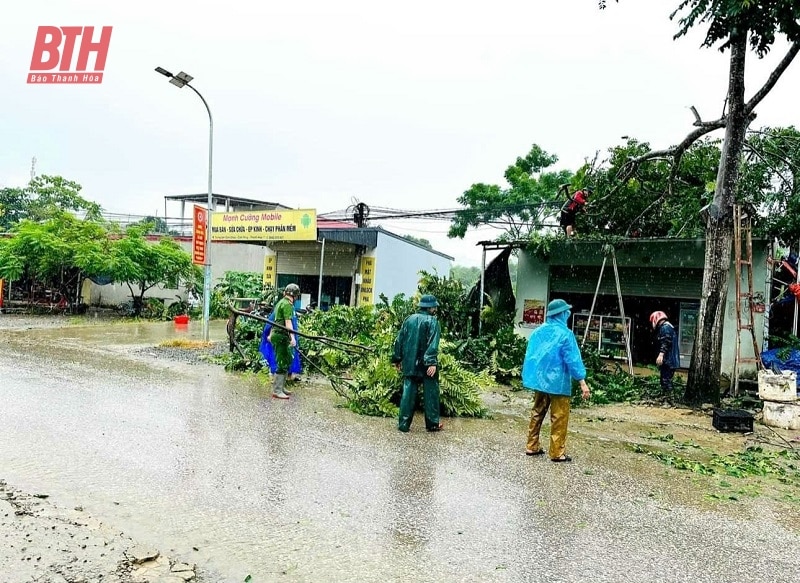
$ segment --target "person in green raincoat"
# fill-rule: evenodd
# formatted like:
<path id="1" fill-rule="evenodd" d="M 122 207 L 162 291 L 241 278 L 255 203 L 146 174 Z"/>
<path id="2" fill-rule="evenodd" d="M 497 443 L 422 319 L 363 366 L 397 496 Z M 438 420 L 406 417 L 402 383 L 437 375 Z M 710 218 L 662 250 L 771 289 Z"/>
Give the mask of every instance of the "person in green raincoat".
<path id="1" fill-rule="evenodd" d="M 444 425 L 440 421 L 440 399 L 438 349 L 441 332 L 435 313 L 439 304 L 435 296 L 427 294 L 421 297 L 418 306 L 418 312 L 406 318 L 395 341 L 392 362 L 402 374 L 404 382 L 399 414 L 398 429 L 403 432 L 408 432 L 412 423 L 418 388 L 422 383 L 423 389 L 425 423 L 427 431 L 440 431 Z"/>

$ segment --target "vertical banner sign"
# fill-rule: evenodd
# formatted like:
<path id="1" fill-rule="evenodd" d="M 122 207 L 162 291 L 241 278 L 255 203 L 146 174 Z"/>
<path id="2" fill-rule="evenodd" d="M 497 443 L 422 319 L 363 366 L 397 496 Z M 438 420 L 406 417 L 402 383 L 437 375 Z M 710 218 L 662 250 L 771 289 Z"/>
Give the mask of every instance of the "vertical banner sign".
<path id="1" fill-rule="evenodd" d="M 208 234 L 207 228 L 208 224 L 207 217 L 207 209 L 194 204 L 193 217 L 193 228 L 192 253 L 193 263 L 199 265 L 205 265 L 206 261 L 206 242 Z"/>
<path id="2" fill-rule="evenodd" d="M 263 283 L 264 286 L 276 287 L 276 256 L 272 254 L 266 254 L 264 260 Z"/>
<path id="3" fill-rule="evenodd" d="M 376 257 L 361 257 L 361 271 L 362 281 L 358 297 L 358 306 L 373 305 L 374 301 L 374 284 Z"/>

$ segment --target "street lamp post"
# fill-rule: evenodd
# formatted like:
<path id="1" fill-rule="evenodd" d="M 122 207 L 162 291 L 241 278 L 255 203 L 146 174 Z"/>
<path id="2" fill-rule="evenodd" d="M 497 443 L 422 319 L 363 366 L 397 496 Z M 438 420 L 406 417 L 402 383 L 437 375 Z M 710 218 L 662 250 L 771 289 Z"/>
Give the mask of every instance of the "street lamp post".
<path id="1" fill-rule="evenodd" d="M 207 221 L 206 232 L 203 301 L 203 314 L 202 333 L 204 341 L 209 341 L 210 300 L 211 290 L 211 217 L 213 210 L 212 171 L 213 149 L 213 118 L 208 104 L 204 98 L 190 83 L 194 77 L 182 72 L 175 75 L 158 66 L 155 71 L 170 79 L 170 83 L 180 88 L 186 86 L 196 93 L 203 103 L 207 111 L 209 119 L 209 142 L 208 165 Z"/>

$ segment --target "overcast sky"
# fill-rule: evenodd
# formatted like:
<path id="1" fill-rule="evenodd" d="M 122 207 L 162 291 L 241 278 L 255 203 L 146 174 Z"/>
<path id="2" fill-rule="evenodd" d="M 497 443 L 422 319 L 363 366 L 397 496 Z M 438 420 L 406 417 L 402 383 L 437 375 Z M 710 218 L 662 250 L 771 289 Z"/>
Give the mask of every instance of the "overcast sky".
<path id="1" fill-rule="evenodd" d="M 624 0 L 600 12 L 596 0 L 412 0 L 395 4 L 373 0 L 240 1 L 180 0 L 122 3 L 105 0 L 28 0 L 4 11 L 0 50 L 0 137 L 0 186 L 22 186 L 30 179 L 31 159 L 37 157 L 36 173 L 61 175 L 83 184 L 83 194 L 109 211 L 164 215 L 163 195 L 206 192 L 208 120 L 201 102 L 189 89 L 177 89 L 153 71 L 155 66 L 191 74 L 214 114 L 214 192 L 327 211 L 346 208 L 354 197 L 370 205 L 403 209 L 455 208 L 457 197 L 475 182 L 502 183 L 505 168 L 535 143 L 560 157 L 558 167 L 575 169 L 586 159 L 631 135 L 661 148 L 681 140 L 692 127 L 691 104 L 708 120 L 719 117 L 726 90 L 726 55 L 700 47 L 700 34 L 672 41 L 677 26 L 667 18 L 678 0 Z M 39 25 L 114 27 L 102 85 L 30 85 L 25 82 Z M 446 239 L 447 222 L 380 222 L 392 231 L 426 238 L 462 265 L 480 265 L 481 254 L 474 242 L 496 236 L 491 227 L 470 233 L 465 241 Z M 800 125 L 800 64 L 796 63 L 760 107 L 755 125 Z M 759 87 L 782 54 L 780 45 L 766 61 L 749 61 L 748 96 Z"/>

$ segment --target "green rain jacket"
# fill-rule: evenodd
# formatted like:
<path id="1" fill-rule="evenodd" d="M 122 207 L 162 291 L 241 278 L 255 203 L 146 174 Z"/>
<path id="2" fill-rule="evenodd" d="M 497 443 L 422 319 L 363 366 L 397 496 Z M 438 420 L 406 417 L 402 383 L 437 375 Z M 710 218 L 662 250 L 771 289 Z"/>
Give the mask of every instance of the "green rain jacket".
<path id="1" fill-rule="evenodd" d="M 440 336 L 440 328 L 437 318 L 426 311 L 422 310 L 408 317 L 404 322 L 394 344 L 394 353 L 392 357 L 392 363 L 401 363 L 401 371 L 404 376 L 412 376 L 423 377 L 426 373 L 426 369 L 430 366 L 438 366 L 438 351 Z"/>

